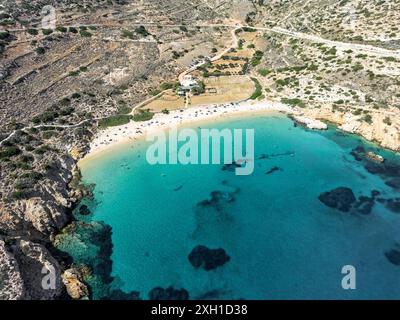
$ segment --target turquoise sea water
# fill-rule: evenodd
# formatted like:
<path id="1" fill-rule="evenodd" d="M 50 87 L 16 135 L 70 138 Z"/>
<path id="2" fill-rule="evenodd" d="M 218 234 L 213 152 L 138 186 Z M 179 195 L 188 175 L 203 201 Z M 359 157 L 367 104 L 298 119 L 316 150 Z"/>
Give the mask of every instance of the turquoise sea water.
<path id="1" fill-rule="evenodd" d="M 95 184 L 94 201 L 86 202 L 94 215 L 81 218 L 102 221 L 112 227 L 112 274 L 115 286 L 126 292 L 139 291 L 141 298 L 147 299 L 149 291 L 155 287 L 186 289 L 191 298 L 244 299 L 400 299 L 400 266 L 390 262 L 384 253 L 397 248 L 400 241 L 400 214 L 388 209 L 383 201 L 375 201 L 370 215 L 353 212 L 344 213 L 326 206 L 317 197 L 322 193 L 340 187 L 350 187 L 356 196 L 370 196 L 372 190 L 380 191 L 380 198 L 389 199 L 399 197 L 399 192 L 385 184 L 388 178 L 383 170 L 380 175 L 369 173 L 365 166 L 369 161 L 357 161 L 350 153 L 358 145 L 376 151 L 385 156 L 395 168 L 400 165 L 399 157 L 389 152 L 380 150 L 356 137 L 341 133 L 332 128 L 325 132 L 312 132 L 296 126 L 286 117 L 278 115 L 250 117 L 209 123 L 200 127 L 235 128 L 255 128 L 255 172 L 249 176 L 236 176 L 234 172 L 222 169 L 223 165 L 148 165 L 145 156 L 147 143 L 143 141 L 117 149 L 83 166 L 82 171 L 84 183 Z M 211 271 L 195 268 L 188 262 L 188 255 L 196 245 L 204 245 L 212 249 L 223 248 L 231 258 L 225 265 Z M 356 290 L 343 290 L 341 286 L 343 275 L 340 270 L 346 265 L 353 265 L 356 269 Z M 212 201 L 211 194 L 220 190 L 219 196 Z M 280 169 L 267 174 L 274 166 Z"/>

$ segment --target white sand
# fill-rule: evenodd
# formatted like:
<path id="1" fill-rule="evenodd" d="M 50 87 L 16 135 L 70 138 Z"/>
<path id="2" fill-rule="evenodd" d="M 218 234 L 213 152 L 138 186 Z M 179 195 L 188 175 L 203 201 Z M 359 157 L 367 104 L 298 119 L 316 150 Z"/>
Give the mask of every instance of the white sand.
<path id="1" fill-rule="evenodd" d="M 145 122 L 136 122 L 132 121 L 128 124 L 116 127 L 112 127 L 99 131 L 93 140 L 90 146 L 90 151 L 84 159 L 84 161 L 110 149 L 117 144 L 135 141 L 137 139 L 144 136 L 152 130 L 163 130 L 174 127 L 195 122 L 216 118 L 222 118 L 237 115 L 244 113 L 276 111 L 287 113 L 299 113 L 290 107 L 281 103 L 269 101 L 259 102 L 248 102 L 202 106 L 180 110 L 173 111 L 168 114 L 157 113 L 152 120 Z"/>

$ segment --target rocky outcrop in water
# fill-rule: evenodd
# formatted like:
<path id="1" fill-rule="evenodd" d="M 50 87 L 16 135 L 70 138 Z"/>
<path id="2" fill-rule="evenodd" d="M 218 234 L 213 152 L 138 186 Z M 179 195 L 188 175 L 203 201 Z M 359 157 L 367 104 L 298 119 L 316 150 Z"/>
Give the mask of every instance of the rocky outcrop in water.
<path id="1" fill-rule="evenodd" d="M 84 299 L 88 299 L 89 295 L 89 291 L 87 286 L 83 283 L 83 278 L 81 274 L 78 270 L 74 268 L 70 268 L 70 269 L 65 270 L 63 274 L 62 275 L 62 280 L 66 288 L 67 292 L 72 299 L 77 300 Z"/>
<path id="2" fill-rule="evenodd" d="M 70 222 L 71 218 L 70 212 L 75 201 L 85 194 L 83 190 L 80 196 L 74 197 L 74 191 L 68 186 L 73 178 L 73 173 L 76 163 L 69 155 L 59 155 L 56 159 L 46 166 L 46 173 L 38 174 L 33 171 L 29 173 L 29 179 L 39 176 L 40 183 L 32 183 L 22 198 L 11 201 L 0 201 L 0 231 L 7 240 L 4 244 L 5 250 L 9 252 L 8 256 L 13 258 L 18 266 L 14 271 L 9 270 L 10 274 L 19 274 L 22 282 L 15 280 L 15 287 L 20 287 L 20 294 L 10 295 L 19 299 L 55 299 L 64 295 L 66 291 L 61 276 L 64 266 L 59 264 L 59 258 L 53 249 L 52 242 L 58 232 Z M 43 290 L 41 282 L 45 274 L 45 270 L 53 272 L 55 277 L 55 288 Z M 3 290 L 11 290 L 6 286 L 0 289 L 0 296 L 7 294 Z M 2 255 L 1 262 L 9 266 L 5 259 L 6 255 Z M 0 279 L 7 273 L 0 270 Z M 20 180 L 27 184 L 31 180 Z"/>
<path id="3" fill-rule="evenodd" d="M 149 299 L 152 300 L 188 300 L 189 298 L 189 294 L 187 290 L 183 289 L 175 289 L 171 286 L 166 289 L 159 287 L 157 287 L 151 290 L 149 294 Z"/>
<path id="4" fill-rule="evenodd" d="M 207 271 L 213 270 L 221 266 L 230 261 L 230 257 L 227 254 L 224 249 L 210 249 L 204 246 L 198 245 L 200 246 L 195 247 L 189 255 L 188 258 L 193 267 L 197 269 L 202 267 Z"/>
<path id="5" fill-rule="evenodd" d="M 335 110 L 333 113 L 331 105 L 327 104 L 317 108 L 307 108 L 302 110 L 306 116 L 316 119 L 326 120 L 327 121 L 338 124 L 339 128 L 340 129 L 346 132 L 359 135 L 370 141 L 377 141 L 382 147 L 396 151 L 400 151 L 400 136 L 398 133 L 398 126 L 399 122 L 398 117 L 393 117 L 394 123 L 389 124 L 385 123 L 386 114 L 379 109 L 375 110 L 371 110 L 371 121 L 369 122 L 363 121 L 363 116 L 352 114 L 351 110 L 345 109 L 347 111 L 341 111 Z M 392 106 L 390 111 L 394 114 L 398 114 L 398 109 Z"/>

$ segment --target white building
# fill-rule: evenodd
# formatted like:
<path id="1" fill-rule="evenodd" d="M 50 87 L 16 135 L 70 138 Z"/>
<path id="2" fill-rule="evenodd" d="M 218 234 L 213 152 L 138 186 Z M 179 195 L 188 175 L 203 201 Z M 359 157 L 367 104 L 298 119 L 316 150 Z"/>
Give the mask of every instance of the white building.
<path id="1" fill-rule="evenodd" d="M 180 82 L 181 86 L 180 90 L 190 90 L 198 86 L 198 83 L 196 79 L 191 75 L 185 75 Z"/>

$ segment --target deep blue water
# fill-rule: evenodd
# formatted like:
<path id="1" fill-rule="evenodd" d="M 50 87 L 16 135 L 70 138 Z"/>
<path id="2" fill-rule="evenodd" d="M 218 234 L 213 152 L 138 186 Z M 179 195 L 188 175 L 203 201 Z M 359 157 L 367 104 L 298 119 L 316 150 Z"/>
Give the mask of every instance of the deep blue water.
<path id="1" fill-rule="evenodd" d="M 389 152 L 380 150 L 356 137 L 340 133 L 333 128 L 325 132 L 313 132 L 295 126 L 291 120 L 283 116 L 258 116 L 240 120 L 234 119 L 209 123 L 201 127 L 234 128 L 255 128 L 255 172 L 249 176 L 236 176 L 234 172 L 222 169 L 222 165 L 149 165 L 145 158 L 147 143 L 143 141 L 120 147 L 82 167 L 83 181 L 95 185 L 93 202 L 88 202 L 93 214 L 90 219 L 102 221 L 111 226 L 113 247 L 112 260 L 112 274 L 115 278 L 113 285 L 127 292 L 138 291 L 145 300 L 153 287 L 186 288 L 191 298 L 249 299 L 400 299 L 400 266 L 390 262 L 384 253 L 397 248 L 400 241 L 400 214 L 388 209 L 383 201 L 375 201 L 370 215 L 352 211 L 346 213 L 327 207 L 317 198 L 321 193 L 340 187 L 350 187 L 356 196 L 370 196 L 372 189 L 381 192 L 380 198 L 387 199 L 399 197 L 399 192 L 384 183 L 389 179 L 384 172 L 380 175 L 368 172 L 365 167 L 366 161 L 358 161 L 349 153 L 360 144 L 385 156 L 391 164 L 399 165 L 399 157 Z M 195 268 L 188 262 L 188 255 L 196 245 L 204 245 L 212 249 L 224 248 L 231 259 L 225 265 L 211 271 Z M 353 265 L 356 269 L 356 290 L 344 290 L 341 286 L 342 277 L 341 270 L 344 265 Z M 221 190 L 221 197 L 205 205 L 202 201 L 211 199 L 210 193 Z M 74 255 L 75 248 L 65 245 L 61 247 Z M 274 166 L 280 169 L 266 175 Z"/>

